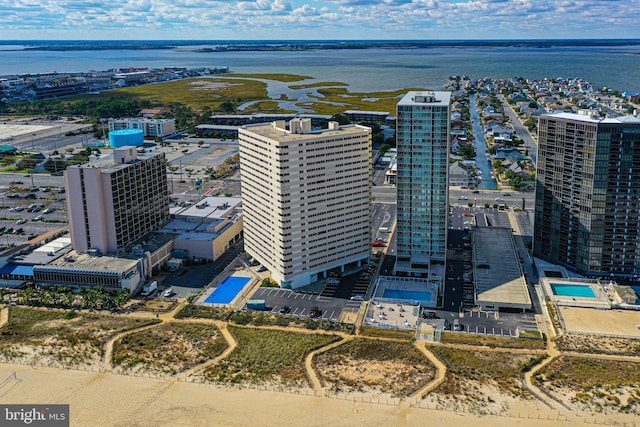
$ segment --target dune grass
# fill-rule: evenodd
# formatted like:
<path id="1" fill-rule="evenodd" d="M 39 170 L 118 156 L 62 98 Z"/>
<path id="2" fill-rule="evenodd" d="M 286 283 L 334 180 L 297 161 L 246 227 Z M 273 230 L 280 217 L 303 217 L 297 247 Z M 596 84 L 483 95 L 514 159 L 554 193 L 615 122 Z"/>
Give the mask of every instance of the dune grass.
<path id="1" fill-rule="evenodd" d="M 154 372 L 161 372 L 175 374 L 207 361 L 219 355 L 229 346 L 216 326 L 212 324 L 182 323 L 167 323 L 157 327 L 125 336 L 119 341 L 114 344 L 113 364 L 126 370 L 131 368 Z"/>
<path id="2" fill-rule="evenodd" d="M 362 391 L 373 390 L 383 393 L 389 393 L 396 397 L 405 397 L 426 384 L 435 377 L 435 369 L 420 351 L 408 342 L 392 342 L 380 340 L 357 338 L 318 355 L 314 359 L 315 365 L 322 378 L 331 385 L 334 391 Z"/>
<path id="3" fill-rule="evenodd" d="M 157 319 L 137 319 L 113 316 L 56 310 L 36 310 L 18 307 L 12 307 L 9 314 L 9 323 L 0 330 L 0 346 L 1 354 L 18 356 L 24 353 L 18 349 L 23 346 L 31 347 L 39 355 L 52 358 L 65 365 L 84 363 L 88 362 L 92 357 L 102 355 L 103 349 L 106 342 L 118 333 L 159 322 Z"/>
<path id="4" fill-rule="evenodd" d="M 216 365 L 207 368 L 204 372 L 204 376 L 207 380 L 225 383 L 242 383 L 246 382 L 255 384 L 276 382 L 296 386 L 306 385 L 307 381 L 303 364 L 307 353 L 340 339 L 335 335 L 290 332 L 290 331 L 235 327 L 230 325 L 229 330 L 238 341 L 238 345 L 230 355 Z"/>
<path id="5" fill-rule="evenodd" d="M 505 337 L 483 335 L 454 333 L 448 332 L 443 332 L 441 339 L 442 343 L 460 344 L 478 346 L 486 346 L 492 348 L 511 348 L 535 350 L 543 350 L 545 347 L 545 341 L 538 339 L 529 339 Z"/>
<path id="6" fill-rule="evenodd" d="M 611 410 L 624 413 L 640 414 L 640 363 L 631 361 L 609 360 L 564 356 L 558 358 L 547 365 L 534 376 L 534 381 L 541 387 L 553 394 L 559 393 L 560 398 L 569 393 L 571 402 L 591 411 L 600 412 L 607 412 Z"/>

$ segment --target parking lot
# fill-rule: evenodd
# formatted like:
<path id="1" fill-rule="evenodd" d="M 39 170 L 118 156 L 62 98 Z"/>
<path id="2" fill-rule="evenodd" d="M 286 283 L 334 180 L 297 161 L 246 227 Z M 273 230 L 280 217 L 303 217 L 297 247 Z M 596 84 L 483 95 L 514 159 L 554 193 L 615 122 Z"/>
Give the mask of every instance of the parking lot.
<path id="1" fill-rule="evenodd" d="M 461 313 L 449 311 L 426 308 L 423 311 L 423 322 L 430 323 L 430 320 L 445 319 L 450 326 L 456 318 L 459 320 L 461 327 L 461 332 L 482 335 L 490 335 L 510 337 L 516 337 L 518 328 L 530 330 L 539 330 L 534 314 L 530 313 L 492 312 L 473 310 L 465 310 Z M 429 313 L 435 314 L 435 318 L 429 319 L 424 318 Z"/>
<path id="2" fill-rule="evenodd" d="M 24 244 L 29 240 L 49 231 L 67 226 L 67 217 L 65 195 L 58 187 L 51 189 L 47 187 L 27 188 L 19 184 L 0 187 L 0 245 L 5 246 Z"/>
<path id="3" fill-rule="evenodd" d="M 301 293 L 286 289 L 276 288 L 259 288 L 250 299 L 265 300 L 266 310 L 277 315 L 281 309 L 287 307 L 290 309 L 285 313 L 281 313 L 289 316 L 301 318 L 309 317 L 311 310 L 316 308 L 321 311 L 317 319 L 338 321 L 344 309 L 348 309 L 352 311 L 356 311 L 360 309 L 362 302 L 337 298 L 325 297 L 309 293 Z"/>

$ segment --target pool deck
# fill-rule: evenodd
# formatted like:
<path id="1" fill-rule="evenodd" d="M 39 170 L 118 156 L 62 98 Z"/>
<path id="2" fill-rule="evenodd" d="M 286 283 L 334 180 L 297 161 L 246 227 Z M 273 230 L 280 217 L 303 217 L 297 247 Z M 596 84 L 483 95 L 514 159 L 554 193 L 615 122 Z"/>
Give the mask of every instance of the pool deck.
<path id="1" fill-rule="evenodd" d="M 416 278 L 389 276 L 380 276 L 376 284 L 373 298 L 395 300 L 399 301 L 403 298 L 390 298 L 384 297 L 384 292 L 389 289 L 390 290 L 409 291 L 426 292 L 431 292 L 431 301 L 427 301 L 423 300 L 419 301 L 423 306 L 436 307 L 437 303 L 438 289 L 438 285 L 423 278 Z M 407 302 L 416 300 L 406 299 Z"/>
<path id="2" fill-rule="evenodd" d="M 419 306 L 381 301 L 374 299 L 369 303 L 363 325 L 381 328 L 385 328 L 407 330 L 415 330 L 417 325 L 420 308 Z"/>
<path id="3" fill-rule="evenodd" d="M 541 277 L 540 282 L 545 294 L 556 304 L 560 306 L 586 307 L 604 309 L 610 309 L 612 305 L 608 295 L 600 284 L 596 280 L 567 278 L 553 278 Z M 555 294 L 551 285 L 584 286 L 589 286 L 593 291 L 596 297 L 560 295 Z"/>
<path id="4" fill-rule="evenodd" d="M 236 269 L 232 274 L 222 277 L 218 276 L 215 282 L 212 282 L 198 299 L 196 303 L 198 304 L 212 306 L 236 306 L 238 302 L 246 299 L 247 294 L 251 291 L 258 281 L 251 273 L 242 269 Z M 240 289 L 233 296 L 229 302 L 207 302 L 206 300 L 223 284 L 231 277 L 242 278 L 247 280 Z M 218 283 L 213 286 L 213 285 L 216 281 Z"/>

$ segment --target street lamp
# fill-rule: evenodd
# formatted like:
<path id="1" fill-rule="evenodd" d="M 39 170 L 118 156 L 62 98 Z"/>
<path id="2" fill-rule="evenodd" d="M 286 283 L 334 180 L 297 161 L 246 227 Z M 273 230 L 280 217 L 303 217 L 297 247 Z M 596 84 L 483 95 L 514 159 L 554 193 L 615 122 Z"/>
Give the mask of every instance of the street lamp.
<path id="1" fill-rule="evenodd" d="M 35 133 L 32 133 L 32 140 L 31 138 L 32 146 L 32 150 L 35 151 L 35 147 L 34 142 Z"/>

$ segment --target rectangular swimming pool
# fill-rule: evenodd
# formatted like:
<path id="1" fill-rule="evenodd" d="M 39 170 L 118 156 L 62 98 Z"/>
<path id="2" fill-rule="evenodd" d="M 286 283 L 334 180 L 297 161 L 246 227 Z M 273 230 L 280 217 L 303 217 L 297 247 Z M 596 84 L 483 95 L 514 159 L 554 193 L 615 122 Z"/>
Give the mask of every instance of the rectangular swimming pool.
<path id="1" fill-rule="evenodd" d="M 550 285 L 554 294 L 558 296 L 575 297 L 592 298 L 596 298 L 596 295 L 592 287 L 588 285 L 557 284 L 551 283 Z"/>
<path id="2" fill-rule="evenodd" d="M 432 292 L 428 291 L 413 291 L 407 290 L 389 289 L 385 289 L 383 293 L 383 298 L 397 299 L 419 301 L 428 302 L 432 302 Z"/>
<path id="3" fill-rule="evenodd" d="M 206 303 L 229 304 L 240 292 L 247 283 L 251 280 L 249 277 L 239 276 L 230 276 L 223 281 L 204 301 Z"/>

